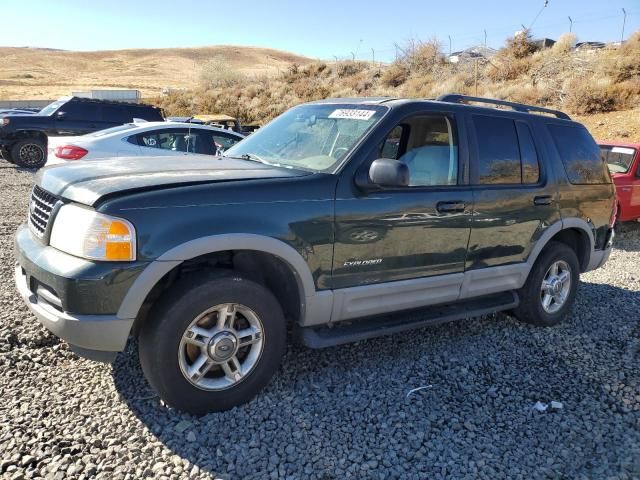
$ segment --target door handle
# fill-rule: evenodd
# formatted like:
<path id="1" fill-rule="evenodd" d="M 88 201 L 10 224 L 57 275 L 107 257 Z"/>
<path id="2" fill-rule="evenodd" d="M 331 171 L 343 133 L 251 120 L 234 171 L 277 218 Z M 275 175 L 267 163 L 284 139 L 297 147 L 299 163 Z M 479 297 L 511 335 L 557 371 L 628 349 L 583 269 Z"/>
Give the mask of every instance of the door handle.
<path id="1" fill-rule="evenodd" d="M 466 206 L 463 201 L 441 201 L 443 202 L 438 202 L 436 206 L 436 210 L 441 213 L 464 212 Z"/>
<path id="2" fill-rule="evenodd" d="M 533 202 L 536 206 L 550 205 L 553 203 L 553 199 L 551 195 L 544 195 L 542 196 L 538 196 L 534 197 Z"/>

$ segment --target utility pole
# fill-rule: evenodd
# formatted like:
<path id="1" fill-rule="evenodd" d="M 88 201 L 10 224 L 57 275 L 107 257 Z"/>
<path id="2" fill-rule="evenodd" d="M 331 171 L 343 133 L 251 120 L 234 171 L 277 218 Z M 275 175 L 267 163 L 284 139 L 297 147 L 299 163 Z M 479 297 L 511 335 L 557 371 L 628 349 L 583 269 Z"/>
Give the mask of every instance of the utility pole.
<path id="1" fill-rule="evenodd" d="M 351 52 L 352 57 L 352 61 L 356 62 L 355 61 L 355 53 L 353 52 Z"/>
<path id="2" fill-rule="evenodd" d="M 475 95 L 477 98 L 478 94 L 478 60 L 479 59 L 475 58 L 475 79 L 474 84 L 475 82 Z"/>
<path id="3" fill-rule="evenodd" d="M 486 49 L 487 45 L 487 32 L 485 28 L 484 30 L 484 46 Z"/>
<path id="4" fill-rule="evenodd" d="M 449 57 L 451 57 L 452 53 L 452 40 L 450 35 L 448 35 L 449 43 Z"/>
<path id="5" fill-rule="evenodd" d="M 338 57 L 334 55 L 333 58 L 334 56 L 336 66 L 337 68 L 338 62 Z"/>
<path id="6" fill-rule="evenodd" d="M 372 66 L 375 66 L 375 52 L 374 48 L 371 48 L 372 56 Z"/>
<path id="7" fill-rule="evenodd" d="M 621 44 L 624 40 L 624 32 L 626 21 L 627 12 L 626 11 L 623 7 L 622 9 L 623 15 L 623 20 L 621 38 Z"/>
<path id="8" fill-rule="evenodd" d="M 573 22 L 571 17 L 569 15 L 568 18 L 570 23 L 570 27 L 569 31 L 570 33 L 572 32 L 572 28 Z"/>

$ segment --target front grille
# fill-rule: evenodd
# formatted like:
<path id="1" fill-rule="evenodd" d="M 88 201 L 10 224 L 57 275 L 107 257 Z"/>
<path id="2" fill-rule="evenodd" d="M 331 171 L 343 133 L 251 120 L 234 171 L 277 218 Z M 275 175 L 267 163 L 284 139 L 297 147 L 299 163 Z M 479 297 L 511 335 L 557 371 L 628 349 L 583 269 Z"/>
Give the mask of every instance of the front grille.
<path id="1" fill-rule="evenodd" d="M 52 211 L 57 200 L 56 197 L 36 185 L 33 189 L 32 192 L 29 208 L 29 224 L 32 231 L 40 238 L 44 237 Z"/>

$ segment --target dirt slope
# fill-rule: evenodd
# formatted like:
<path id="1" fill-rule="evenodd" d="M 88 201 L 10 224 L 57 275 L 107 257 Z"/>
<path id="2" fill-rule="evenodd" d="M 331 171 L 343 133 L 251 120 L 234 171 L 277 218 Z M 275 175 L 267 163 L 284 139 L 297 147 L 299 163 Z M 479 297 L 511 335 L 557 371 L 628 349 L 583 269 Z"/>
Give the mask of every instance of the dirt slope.
<path id="1" fill-rule="evenodd" d="M 132 88 L 141 90 L 144 97 L 156 96 L 162 88 L 193 88 L 197 82 L 203 63 L 220 56 L 233 69 L 248 75 L 273 74 L 286 69 L 293 63 L 306 64 L 310 59 L 290 53 L 266 48 L 231 46 L 211 46 L 198 48 L 147 49 L 83 52 L 33 48 L 16 48 L 0 47 L 0 99 L 19 99 L 56 98 L 76 90 L 95 88 Z"/>

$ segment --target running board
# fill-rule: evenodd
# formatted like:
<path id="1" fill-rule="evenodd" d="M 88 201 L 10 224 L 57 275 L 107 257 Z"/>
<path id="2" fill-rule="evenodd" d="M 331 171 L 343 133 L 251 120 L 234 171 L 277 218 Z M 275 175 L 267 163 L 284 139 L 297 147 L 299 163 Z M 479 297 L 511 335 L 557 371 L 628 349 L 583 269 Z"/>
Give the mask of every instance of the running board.
<path id="1" fill-rule="evenodd" d="M 303 344 L 311 348 L 322 348 L 354 342 L 380 336 L 388 335 L 404 331 L 488 314 L 515 308 L 520 304 L 517 292 L 509 291 L 452 303 L 401 312 L 397 312 L 360 319 L 340 322 L 330 326 L 304 327 L 298 329 L 298 334 Z"/>

